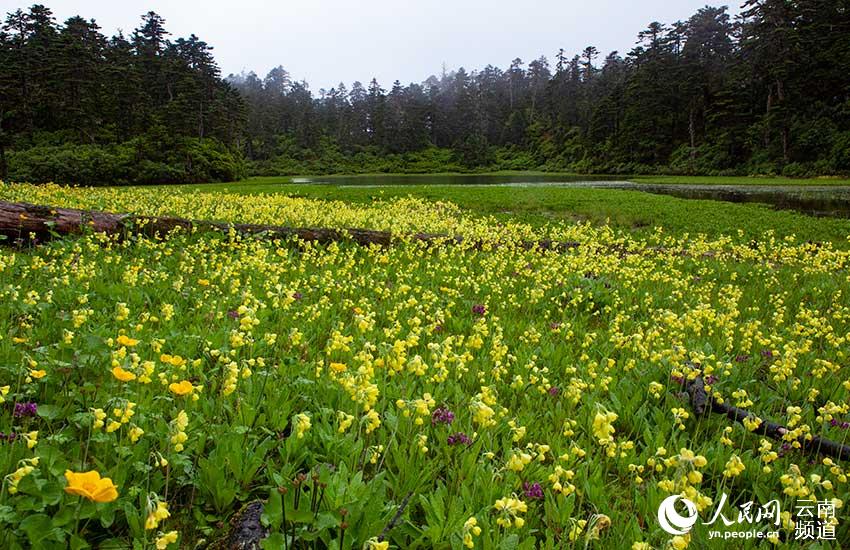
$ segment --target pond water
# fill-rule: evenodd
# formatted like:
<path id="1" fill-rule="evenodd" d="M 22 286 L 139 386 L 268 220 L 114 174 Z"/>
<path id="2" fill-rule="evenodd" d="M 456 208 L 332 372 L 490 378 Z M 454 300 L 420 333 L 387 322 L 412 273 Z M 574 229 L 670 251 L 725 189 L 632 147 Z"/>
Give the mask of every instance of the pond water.
<path id="1" fill-rule="evenodd" d="M 599 176 L 520 175 L 377 175 L 373 176 L 355 176 L 296 178 L 292 183 L 308 183 L 347 186 L 376 187 L 406 185 L 443 185 L 521 187 L 548 187 L 631 190 L 672 196 L 680 198 L 724 201 L 738 203 L 759 203 L 769 205 L 779 210 L 791 210 L 814 216 L 850 218 L 850 186 L 828 185 L 708 185 L 686 184 L 652 184 L 636 183 L 611 177 Z"/>

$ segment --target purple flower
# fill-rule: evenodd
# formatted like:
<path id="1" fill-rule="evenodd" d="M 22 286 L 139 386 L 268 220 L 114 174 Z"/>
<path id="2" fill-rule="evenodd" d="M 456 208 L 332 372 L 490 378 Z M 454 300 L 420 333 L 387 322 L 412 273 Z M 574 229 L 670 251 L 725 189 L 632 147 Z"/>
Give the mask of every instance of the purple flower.
<path id="1" fill-rule="evenodd" d="M 531 484 L 527 482 L 523 482 L 523 488 L 524 494 L 527 498 L 539 500 L 544 498 L 543 490 L 540 484 L 536 482 Z"/>
<path id="2" fill-rule="evenodd" d="M 549 388 L 548 392 L 550 396 L 556 397 L 559 395 L 560 391 L 559 387 L 553 386 Z"/>
<path id="3" fill-rule="evenodd" d="M 15 403 L 13 414 L 15 418 L 28 417 L 32 417 L 36 416 L 37 412 L 37 404 L 33 402 L 23 402 L 19 403 Z"/>
<path id="4" fill-rule="evenodd" d="M 718 379 L 715 375 L 710 375 L 704 379 L 705 383 L 710 385 L 716 383 Z"/>
<path id="5" fill-rule="evenodd" d="M 237 319 L 240 317 L 239 313 L 235 310 L 229 310 L 227 313 L 228 317 L 232 319 Z"/>
<path id="6" fill-rule="evenodd" d="M 292 298 L 295 300 L 300 300 L 303 298 L 303 294 L 300 292 L 297 291 L 292 294 Z"/>
<path id="7" fill-rule="evenodd" d="M 475 315 L 480 316 L 484 316 L 486 313 L 486 307 L 482 304 L 476 304 L 472 306 L 472 313 Z"/>
<path id="8" fill-rule="evenodd" d="M 444 407 L 439 407 L 433 411 L 432 416 L 432 425 L 439 424 L 444 424 L 449 425 L 453 422 L 454 418 L 454 413 L 448 409 Z"/>
<path id="9" fill-rule="evenodd" d="M 745 362 L 749 360 L 750 356 L 747 354 L 740 354 L 735 357 L 735 361 L 739 363 Z"/>
<path id="10" fill-rule="evenodd" d="M 473 441 L 465 434 L 461 432 L 457 432 L 459 433 L 452 434 L 448 436 L 447 441 L 448 445 L 452 446 L 461 444 L 469 446 Z"/>
<path id="11" fill-rule="evenodd" d="M 14 432 L 9 432 L 11 433 L 7 434 L 0 432 L 0 441 L 4 441 L 15 442 L 18 438 L 18 434 Z"/>
<path id="12" fill-rule="evenodd" d="M 834 427 L 838 425 L 838 421 L 834 418 L 830 420 L 830 424 L 833 428 Z"/>

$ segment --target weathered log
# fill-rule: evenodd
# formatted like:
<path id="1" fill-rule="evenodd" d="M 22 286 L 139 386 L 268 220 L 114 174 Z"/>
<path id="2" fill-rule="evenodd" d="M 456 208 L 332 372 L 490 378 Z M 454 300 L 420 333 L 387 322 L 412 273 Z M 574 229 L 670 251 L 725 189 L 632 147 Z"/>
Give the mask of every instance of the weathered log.
<path id="1" fill-rule="evenodd" d="M 269 531 L 262 525 L 261 517 L 264 512 L 264 505 L 262 501 L 256 500 L 243 506 L 230 520 L 228 530 L 219 538 L 211 543 L 209 547 L 212 550 L 260 550 L 262 540 L 269 536 Z"/>
<path id="2" fill-rule="evenodd" d="M 228 232 L 232 230 L 243 235 L 253 235 L 270 239 L 283 239 L 295 237 L 301 240 L 323 244 L 339 241 L 350 241 L 365 246 L 372 245 L 389 246 L 395 238 L 391 232 L 356 228 L 335 229 L 331 228 L 299 228 L 271 225 L 229 223 L 187 219 L 175 217 L 154 217 L 55 207 L 0 201 L 0 235 L 4 235 L 10 243 L 28 243 L 32 235 L 38 243 L 59 236 L 81 234 L 86 232 L 103 233 L 114 235 L 142 234 L 148 236 L 164 236 L 176 229 Z M 565 251 L 577 247 L 579 243 L 539 240 L 519 242 L 521 248 L 542 250 Z M 409 237 L 414 241 L 429 243 L 462 244 L 464 237 L 439 234 L 417 233 Z M 483 248 L 483 242 L 470 243 L 473 248 Z"/>
<path id="3" fill-rule="evenodd" d="M 723 414 L 735 422 L 743 423 L 745 418 L 757 416 L 747 410 L 732 406 L 726 403 L 720 403 L 712 396 L 708 395 L 705 389 L 705 383 L 702 377 L 697 377 L 693 380 L 684 381 L 685 390 L 689 394 L 692 407 L 697 416 L 702 416 L 708 412 Z M 808 438 L 802 436 L 796 439 L 804 451 L 823 455 L 842 460 L 850 460 L 850 446 L 839 443 L 819 436 L 812 436 Z M 784 437 L 791 429 L 771 421 L 763 420 L 755 432 L 779 441 L 786 441 Z"/>
<path id="4" fill-rule="evenodd" d="M 323 243 L 350 240 L 362 245 L 375 244 L 385 246 L 391 243 L 391 234 L 387 232 L 362 229 L 296 228 L 255 224 L 239 224 L 192 220 L 174 217 L 153 217 L 54 207 L 0 201 L 0 233 L 12 241 L 29 240 L 31 235 L 41 241 L 49 239 L 55 235 L 71 235 L 89 232 L 123 235 L 134 233 L 150 236 L 165 235 L 178 228 L 186 230 L 202 230 L 235 231 L 240 234 L 261 235 L 270 239 L 296 237 L 302 240 Z M 421 240 L 436 240 L 439 236 L 423 234 L 418 236 Z"/>

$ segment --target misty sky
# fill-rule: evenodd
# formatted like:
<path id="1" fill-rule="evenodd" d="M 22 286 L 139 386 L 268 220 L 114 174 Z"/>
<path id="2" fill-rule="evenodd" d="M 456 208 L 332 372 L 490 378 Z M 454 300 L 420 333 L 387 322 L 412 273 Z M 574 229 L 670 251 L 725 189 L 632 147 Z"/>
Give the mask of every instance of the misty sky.
<path id="1" fill-rule="evenodd" d="M 440 73 L 443 63 L 450 69 L 462 66 L 470 70 L 493 64 L 505 69 L 516 56 L 527 62 L 543 54 L 553 63 L 558 49 L 563 47 L 569 56 L 589 45 L 597 46 L 603 56 L 613 49 L 625 54 L 633 47 L 638 32 L 654 19 L 665 23 L 687 18 L 703 5 L 730 5 L 731 14 L 738 13 L 738 3 L 703 0 L 526 0 L 521 2 L 500 0 L 285 0 L 269 1 L 253 0 L 155 1 L 119 0 L 42 0 L 62 22 L 73 14 L 95 19 L 105 35 L 113 35 L 120 27 L 127 35 L 139 24 L 139 15 L 151 9 L 166 18 L 166 28 L 175 37 L 195 34 L 212 45 L 223 74 L 253 70 L 262 77 L 272 66 L 283 65 L 296 80 L 307 79 L 313 91 L 357 80 L 366 83 L 374 76 L 387 89 L 396 78 L 404 84 L 423 81 L 428 75 Z M 3 14 L 33 3 L 0 0 Z"/>

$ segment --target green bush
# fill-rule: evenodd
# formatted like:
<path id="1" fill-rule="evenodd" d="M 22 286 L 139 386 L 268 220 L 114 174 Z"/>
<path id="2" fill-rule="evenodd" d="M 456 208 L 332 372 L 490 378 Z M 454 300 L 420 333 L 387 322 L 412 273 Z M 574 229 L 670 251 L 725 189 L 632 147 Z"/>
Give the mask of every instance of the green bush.
<path id="1" fill-rule="evenodd" d="M 184 138 L 162 143 L 143 138 L 137 138 L 126 143 L 107 145 L 74 144 L 37 146 L 28 149 L 8 152 L 8 180 L 38 183 L 50 182 L 96 186 L 109 185 L 189 183 L 243 180 L 247 172 L 245 163 L 241 156 L 231 151 L 215 140 Z"/>

